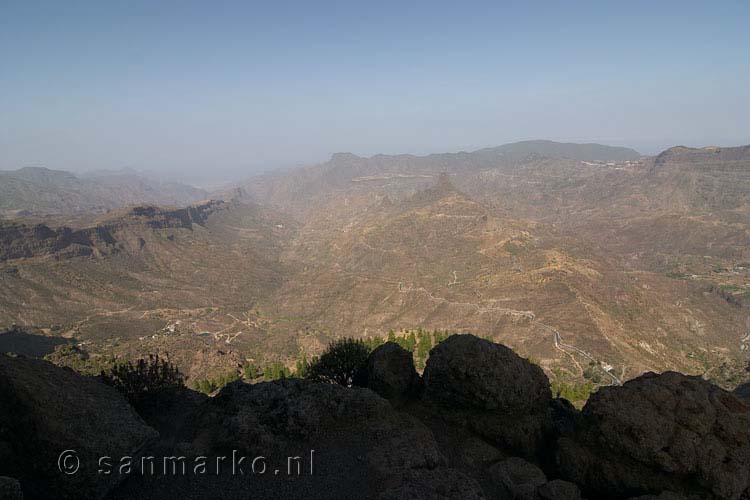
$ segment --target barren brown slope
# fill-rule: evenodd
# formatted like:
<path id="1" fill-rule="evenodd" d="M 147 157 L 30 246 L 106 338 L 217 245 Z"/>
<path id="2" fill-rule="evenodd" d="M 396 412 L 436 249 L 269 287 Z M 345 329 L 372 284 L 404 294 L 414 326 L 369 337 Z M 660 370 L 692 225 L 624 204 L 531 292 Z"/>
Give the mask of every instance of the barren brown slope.
<path id="1" fill-rule="evenodd" d="M 736 374 L 746 360 L 750 321 L 745 303 L 750 295 L 748 272 L 750 233 L 747 205 L 750 195 L 748 148 L 724 148 L 721 152 L 675 148 L 656 158 L 605 162 L 530 156 L 515 162 L 442 159 L 433 163 L 414 157 L 375 157 L 367 159 L 340 154 L 327 164 L 277 182 L 299 199 L 293 203 L 270 190 L 269 197 L 306 221 L 296 241 L 308 274 L 280 292 L 285 294 L 279 302 L 296 311 L 291 315 L 329 332 L 344 330 L 375 332 L 393 326 L 431 325 L 499 333 L 507 319 L 479 320 L 477 299 L 512 302 L 517 310 L 533 310 L 569 338 L 579 337 L 583 351 L 617 366 L 625 377 L 646 369 L 678 368 L 698 374 L 727 363 Z M 462 216 L 467 200 L 480 209 L 471 216 L 501 222 L 504 227 L 527 232 L 534 249 L 522 246 L 500 253 L 520 271 L 503 275 L 498 268 L 487 272 L 508 287 L 487 290 L 472 274 L 462 286 L 473 298 L 460 297 L 461 286 L 446 288 L 454 270 L 485 264 L 485 248 L 497 248 L 507 236 L 491 235 L 480 245 L 471 221 L 458 226 L 448 222 Z M 445 169 L 463 196 L 432 210 L 410 210 L 409 205 L 416 194 L 434 183 Z M 400 303 L 384 292 L 400 282 L 423 296 L 420 300 L 399 294 Z M 451 302 L 467 303 L 474 313 L 457 313 Z M 518 342 L 536 342 L 539 336 L 519 332 Z M 439 308 L 424 290 L 426 282 L 436 288 L 427 290 L 442 304 Z M 304 294 L 304 308 L 293 297 Z M 441 252 L 454 247 L 456 257 Z M 534 356 L 550 356 L 540 350 Z"/>
<path id="2" fill-rule="evenodd" d="M 613 163 L 532 155 L 512 162 L 469 154 L 362 158 L 339 154 L 327 165 L 254 181 L 254 195 L 295 215 L 299 222 L 257 205 L 221 204 L 203 219 L 188 212 L 152 208 L 114 214 L 93 225 L 69 231 L 51 228 L 44 244 L 28 239 L 37 229 L 15 225 L 8 231 L 27 243 L 2 248 L 28 251 L 1 264 L 0 323 L 14 321 L 81 339 L 93 354 L 170 352 L 195 376 L 204 376 L 214 363 L 234 371 L 248 359 L 259 364 L 277 360 L 290 364 L 303 354 L 317 354 L 333 337 L 383 335 L 390 329 L 423 327 L 475 332 L 504 342 L 541 362 L 554 376 L 581 381 L 583 372 L 598 371 L 601 384 L 632 377 L 646 370 L 676 369 L 706 375 L 730 386 L 747 363 L 750 329 L 747 302 L 750 292 L 750 265 L 745 154 L 742 148 L 704 159 L 704 150 Z M 104 228 L 115 243 L 99 237 Z"/>
<path id="3" fill-rule="evenodd" d="M 293 170 L 288 172 L 267 174 L 250 179 L 243 184 L 249 194 L 262 203 L 280 207 L 301 218 L 317 209 L 327 199 L 343 195 L 376 191 L 397 195 L 409 194 L 429 186 L 434 182 L 433 178 L 444 172 L 457 175 L 463 179 L 473 178 L 484 171 L 493 170 L 512 175 L 517 169 L 547 159 L 569 162 L 592 161 L 621 161 L 636 160 L 640 155 L 633 150 L 593 144 L 566 144 L 549 141 L 526 141 L 476 151 L 417 156 L 408 154 L 396 155 L 377 155 L 367 158 L 348 153 L 335 153 L 329 161 L 315 166 Z"/>
<path id="4" fill-rule="evenodd" d="M 341 229 L 314 229 L 317 245 L 303 227 L 297 240 L 298 252 L 291 254 L 297 267 L 305 270 L 280 288 L 272 301 L 280 315 L 291 318 L 301 340 L 340 335 L 383 335 L 390 329 L 421 327 L 475 332 L 504 342 L 537 359 L 549 369 L 559 368 L 578 378 L 593 359 L 611 365 L 617 378 L 628 378 L 647 370 L 677 368 L 697 374 L 725 362 L 739 364 L 745 319 L 744 310 L 728 302 L 702 281 L 675 280 L 662 273 L 625 266 L 604 248 L 570 238 L 549 224 L 499 217 L 461 192 L 443 187 L 418 194 L 399 203 L 373 206 L 362 218 Z M 561 337 L 556 343 L 555 330 Z"/>
<path id="5" fill-rule="evenodd" d="M 189 373 L 193 358 L 203 349 L 222 345 L 231 350 L 232 342 L 254 344 L 253 336 L 263 329 L 253 327 L 245 315 L 259 299 L 281 284 L 286 274 L 278 259 L 284 242 L 295 230 L 289 219 L 257 206 L 235 203 L 214 202 L 178 210 L 163 210 L 156 207 L 136 207 L 108 217 L 94 227 L 77 230 L 62 228 L 31 228 L 9 223 L 18 239 L 17 244 L 33 249 L 33 254 L 0 262 L 0 324 L 10 323 L 39 328 L 51 335 L 73 338 L 93 354 L 110 356 L 129 352 L 133 354 L 159 350 L 186 359 L 185 371 Z M 108 239 L 85 237 L 105 233 Z M 2 247 L 12 247 L 7 240 Z"/>

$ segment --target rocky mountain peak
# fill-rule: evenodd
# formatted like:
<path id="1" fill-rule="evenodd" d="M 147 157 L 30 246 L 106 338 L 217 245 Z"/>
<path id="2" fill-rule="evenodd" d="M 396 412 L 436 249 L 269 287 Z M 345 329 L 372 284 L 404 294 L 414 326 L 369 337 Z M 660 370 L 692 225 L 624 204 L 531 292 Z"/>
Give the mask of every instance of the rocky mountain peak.
<path id="1" fill-rule="evenodd" d="M 330 163 L 344 163 L 354 161 L 362 160 L 364 158 L 349 152 L 339 152 L 335 153 L 331 156 Z"/>
<path id="2" fill-rule="evenodd" d="M 441 172 L 437 177 L 437 179 L 434 185 L 424 190 L 416 192 L 409 201 L 418 204 L 434 202 L 450 196 L 457 195 L 464 196 L 455 186 L 451 180 L 449 174 L 445 172 Z"/>

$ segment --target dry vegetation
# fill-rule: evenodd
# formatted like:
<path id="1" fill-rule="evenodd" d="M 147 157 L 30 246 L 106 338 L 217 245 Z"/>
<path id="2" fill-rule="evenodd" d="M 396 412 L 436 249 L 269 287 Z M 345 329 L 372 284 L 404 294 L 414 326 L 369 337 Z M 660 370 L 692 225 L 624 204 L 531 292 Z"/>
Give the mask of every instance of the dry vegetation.
<path id="1" fill-rule="evenodd" d="M 104 227 L 115 241 L 97 238 L 62 247 L 31 243 L 32 256 L 0 262 L 0 323 L 17 323 L 79 344 L 92 357 L 132 359 L 149 353 L 168 354 L 189 378 L 206 380 L 242 370 L 249 363 L 293 368 L 296 361 L 319 353 L 337 337 L 385 337 L 390 329 L 470 331 L 504 343 L 536 361 L 560 382 L 586 385 L 631 378 L 647 370 L 677 369 L 689 373 L 703 373 L 728 386 L 739 381 L 750 347 L 750 252 L 750 158 L 743 148 L 706 155 L 703 151 L 678 149 L 656 157 L 605 162 L 485 153 L 477 154 L 361 158 L 338 154 L 328 163 L 301 171 L 255 178 L 243 187 L 267 209 L 246 200 L 215 205 L 205 216 L 186 220 L 170 213 L 122 211 L 97 222 L 87 234 L 99 235 Z M 4 225 L 4 245 L 28 245 L 34 230 L 16 238 Z"/>

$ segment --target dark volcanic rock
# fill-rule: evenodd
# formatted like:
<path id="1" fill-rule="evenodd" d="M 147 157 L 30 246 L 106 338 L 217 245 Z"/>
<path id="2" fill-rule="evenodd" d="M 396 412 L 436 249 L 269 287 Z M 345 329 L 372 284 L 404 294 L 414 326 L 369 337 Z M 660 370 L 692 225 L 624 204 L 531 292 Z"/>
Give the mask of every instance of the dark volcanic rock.
<path id="1" fill-rule="evenodd" d="M 318 499 L 340 498 L 452 500 L 489 498 L 541 500 L 580 500 L 582 492 L 591 499 L 713 500 L 750 498 L 750 404 L 700 378 L 669 372 L 661 375 L 647 374 L 620 387 L 600 388 L 580 413 L 564 400 L 552 400 L 546 380 L 540 370 L 503 347 L 471 336 L 454 336 L 435 348 L 426 370 L 424 397 L 405 399 L 396 406 L 369 389 L 293 379 L 251 384 L 232 382 L 211 399 L 183 388 L 152 395 L 141 414 L 163 433 L 159 441 L 149 444 L 148 456 L 185 457 L 190 471 L 195 457 L 208 457 L 208 474 L 154 475 L 136 473 L 117 486 L 120 475 L 97 475 L 98 456 L 138 456 L 157 432 L 144 424 L 116 391 L 97 382 L 39 360 L 0 356 L 0 477 L 0 498 L 14 497 L 17 477 L 27 498 L 106 498 L 110 500 L 293 498 Z M 403 350 L 387 344 L 373 355 L 367 374 L 398 397 L 411 394 L 416 375 Z M 64 475 L 58 469 L 58 455 L 65 449 L 76 450 L 81 465 L 78 474 Z M 246 457 L 243 474 L 235 475 L 235 457 Z M 253 457 L 260 457 L 264 473 L 256 474 Z M 298 470 L 291 473 L 290 456 Z"/>
<path id="2" fill-rule="evenodd" d="M 736 387 L 733 393 L 736 397 L 740 398 L 747 401 L 750 401 L 750 383 L 746 383 Z"/>
<path id="3" fill-rule="evenodd" d="M 487 466 L 499 460 L 503 457 L 502 453 L 496 448 L 490 445 L 483 440 L 476 437 L 471 437 L 462 441 L 457 448 L 458 461 L 462 464 L 474 468 Z"/>
<path id="4" fill-rule="evenodd" d="M 454 425 L 464 425 L 500 447 L 512 449 L 525 456 L 534 456 L 552 428 L 550 407 L 551 397 L 549 382 L 541 368 L 520 357 L 507 347 L 470 335 L 454 335 L 431 350 L 424 374 L 424 399 L 440 408 L 439 412 Z"/>
<path id="5" fill-rule="evenodd" d="M 443 468 L 438 468 L 433 470 L 415 469 L 397 475 L 396 480 L 398 484 L 385 490 L 378 498 L 378 500 L 478 500 L 485 498 L 480 486 L 475 480 L 460 472 L 453 469 Z"/>
<path id="6" fill-rule="evenodd" d="M 211 446 L 216 444 L 243 445 L 253 443 L 259 451 L 301 442 L 325 442 L 355 431 L 361 438 L 375 438 L 370 456 L 373 466 L 385 470 L 394 463 L 400 467 L 434 467 L 444 463 L 444 458 L 440 453 L 430 431 L 415 419 L 395 412 L 387 402 L 367 389 L 347 388 L 334 384 L 324 384 L 298 379 L 287 379 L 274 382 L 251 385 L 239 382 L 228 386 L 215 398 L 207 403 L 204 415 L 210 419 L 219 418 L 222 422 L 218 436 L 212 436 L 207 444 Z"/>
<path id="7" fill-rule="evenodd" d="M 19 478 L 24 490 L 29 497 L 87 499 L 100 498 L 122 479 L 117 475 L 103 476 L 96 473 L 100 456 L 138 456 L 143 447 L 158 434 L 146 425 L 117 391 L 100 383 L 94 379 L 81 376 L 70 370 L 59 368 L 45 361 L 0 355 L 0 442 L 6 442 L 12 449 L 14 460 L 0 462 L 0 474 Z M 66 450 L 75 450 L 76 458 L 69 458 L 65 465 L 81 464 L 78 473 L 68 475 L 61 473 L 58 467 L 59 455 Z"/>
<path id="8" fill-rule="evenodd" d="M 572 434 L 577 426 L 580 419 L 580 412 L 567 400 L 563 398 L 554 398 L 550 405 L 553 426 L 555 431 L 558 436 L 568 435 Z"/>
<path id="9" fill-rule="evenodd" d="M 689 497 L 671 492 L 665 491 L 658 495 L 645 495 L 628 499 L 631 500 L 700 500 L 695 497 Z"/>
<path id="10" fill-rule="evenodd" d="M 510 458 L 492 466 L 489 470 L 492 479 L 504 494 L 508 498 L 523 500 L 535 500 L 537 488 L 546 483 L 547 479 L 543 471 L 536 466 L 520 458 Z"/>
<path id="11" fill-rule="evenodd" d="M 558 479 L 549 482 L 542 485 L 537 489 L 536 494 L 537 500 L 581 500 L 581 494 L 579 489 L 575 484 Z"/>
<path id="12" fill-rule="evenodd" d="M 581 421 L 574 437 L 560 439 L 558 458 L 562 474 L 588 491 L 610 498 L 617 498 L 658 493 L 667 490 L 686 495 L 698 495 L 704 498 L 739 499 L 750 488 L 750 408 L 728 392 L 701 379 L 671 372 L 660 375 L 646 374 L 619 387 L 602 388 L 590 398 L 583 410 Z"/>
<path id="13" fill-rule="evenodd" d="M 16 479 L 0 476 L 0 499 L 5 500 L 23 500 L 23 495 L 21 489 L 20 483 Z"/>
<path id="14" fill-rule="evenodd" d="M 454 408 L 465 408 L 523 414 L 527 414 L 545 408 L 551 400 L 551 392 L 549 382 L 541 368 L 520 357 L 507 347 L 470 335 L 454 335 L 432 349 L 424 373 L 426 398 L 440 404 Z"/>
<path id="15" fill-rule="evenodd" d="M 388 342 L 376 348 L 369 356 L 366 367 L 359 383 L 371 389 L 386 399 L 396 399 L 414 395 L 419 389 L 421 380 L 415 369 L 413 355 L 394 342 Z"/>
<path id="16" fill-rule="evenodd" d="M 172 480 L 132 477 L 109 497 L 113 500 L 179 498 L 185 500 L 211 497 L 229 499 L 262 498 L 303 498 L 307 499 L 364 498 L 478 499 L 484 497 L 479 483 L 464 473 L 449 467 L 431 431 L 416 418 L 398 411 L 386 400 L 367 388 L 352 388 L 297 379 L 285 379 L 255 384 L 236 382 L 223 388 L 216 397 L 206 400 L 183 422 L 190 422 L 173 453 L 188 456 L 232 456 L 234 450 L 242 456 L 263 456 L 269 464 L 284 463 L 291 454 L 303 456 L 305 471 L 313 461 L 310 450 L 314 450 L 314 472 L 297 477 L 281 479 L 273 474 L 248 478 L 238 478 L 230 474 Z"/>
<path id="17" fill-rule="evenodd" d="M 386 401 L 367 388 L 351 388 L 297 379 L 286 379 L 252 385 L 239 382 L 228 385 L 214 398 L 206 402 L 196 415 L 190 444 L 183 447 L 188 454 L 211 454 L 237 450 L 251 455 L 284 456 L 301 449 L 319 449 L 320 461 L 319 469 L 344 474 L 340 479 L 361 485 L 363 496 L 374 496 L 389 484 L 388 479 L 400 478 L 394 488 L 407 488 L 411 479 L 422 481 L 422 473 L 411 472 L 418 469 L 425 472 L 447 464 L 430 430 L 415 418 L 398 412 Z M 452 486 L 446 483 L 445 475 L 443 482 L 449 490 Z M 346 464 L 342 470 L 334 464 Z"/>

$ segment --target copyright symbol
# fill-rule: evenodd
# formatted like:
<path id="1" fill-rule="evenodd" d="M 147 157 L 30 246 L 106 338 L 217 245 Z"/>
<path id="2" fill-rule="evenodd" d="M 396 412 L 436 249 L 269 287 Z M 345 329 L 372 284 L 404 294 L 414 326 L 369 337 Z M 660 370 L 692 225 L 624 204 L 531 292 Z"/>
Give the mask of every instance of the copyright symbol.
<path id="1" fill-rule="evenodd" d="M 79 469 L 80 465 L 80 461 L 75 450 L 65 450 L 59 455 L 58 460 L 58 467 L 61 472 L 67 475 L 72 475 L 76 473 Z"/>

